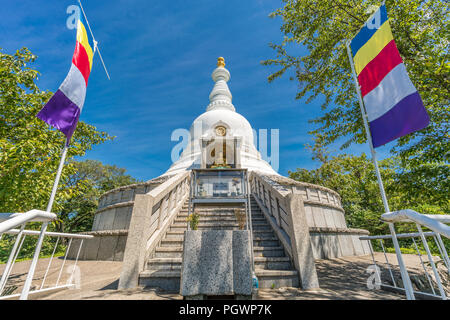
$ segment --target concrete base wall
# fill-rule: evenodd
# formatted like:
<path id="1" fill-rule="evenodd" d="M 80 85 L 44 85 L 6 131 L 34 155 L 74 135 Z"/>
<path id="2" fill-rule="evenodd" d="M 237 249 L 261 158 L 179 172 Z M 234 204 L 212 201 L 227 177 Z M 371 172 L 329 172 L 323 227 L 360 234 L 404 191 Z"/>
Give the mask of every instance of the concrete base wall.
<path id="1" fill-rule="evenodd" d="M 370 254 L 370 250 L 367 241 L 363 241 L 358 238 L 368 234 L 367 230 L 355 229 L 322 228 L 310 228 L 310 234 L 313 253 L 315 259 L 330 259 L 349 256 L 353 256 L 366 255 Z"/>
<path id="2" fill-rule="evenodd" d="M 78 259 L 83 260 L 117 261 L 122 261 L 124 254 L 127 238 L 128 230 L 113 230 L 109 231 L 88 232 L 83 234 L 93 235 L 94 239 L 84 239 Z M 73 239 L 70 249 L 67 256 L 70 259 L 76 259 L 80 247 L 81 239 Z"/>

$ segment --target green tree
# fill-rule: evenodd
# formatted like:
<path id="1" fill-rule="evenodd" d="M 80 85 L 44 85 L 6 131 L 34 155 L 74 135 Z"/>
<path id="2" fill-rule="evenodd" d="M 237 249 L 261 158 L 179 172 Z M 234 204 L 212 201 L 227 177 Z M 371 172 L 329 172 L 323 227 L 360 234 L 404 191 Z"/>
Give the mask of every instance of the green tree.
<path id="1" fill-rule="evenodd" d="M 35 83 L 40 73 L 27 66 L 35 61 L 36 57 L 28 49 L 24 48 L 12 55 L 4 53 L 0 50 L 0 212 L 24 212 L 34 208 L 45 209 L 48 201 L 65 139 L 64 135 L 37 118 L 36 114 L 53 94 L 47 91 L 41 91 Z M 134 183 L 135 179 L 125 174 L 125 169 L 103 164 L 97 161 L 74 161 L 73 158 L 82 156 L 94 146 L 112 139 L 107 133 L 98 131 L 95 127 L 80 121 L 72 138 L 52 212 L 57 212 L 59 219 L 48 227 L 50 231 L 55 230 L 70 232 L 90 230 L 99 195 L 106 191 L 125 184 Z M 4 262 L 8 257 L 14 238 L 13 236 L 5 235 L 0 242 L 0 262 Z M 34 252 L 36 237 L 27 236 L 25 240 L 18 258 L 30 258 Z M 41 255 L 51 254 L 56 239 L 45 237 Z M 40 229 L 40 223 L 29 223 L 26 229 Z M 60 243 L 57 253 L 64 251 L 64 245 Z"/>
<path id="2" fill-rule="evenodd" d="M 338 192 L 342 199 L 342 205 L 345 211 L 346 220 L 349 227 L 366 229 L 373 235 L 389 234 L 388 225 L 379 219 L 384 210 L 372 161 L 364 153 L 358 156 L 343 154 L 331 157 L 322 155 L 327 153 L 321 145 L 321 139 L 316 137 L 316 142 L 312 150 L 314 159 L 321 161 L 321 166 L 317 169 L 309 170 L 302 168 L 289 172 L 290 177 L 296 180 L 325 186 Z M 388 158 L 379 162 L 380 172 L 383 180 L 391 210 L 398 210 L 408 208 L 426 214 L 447 214 L 450 210 L 450 205 L 448 197 L 450 171 L 448 166 L 441 165 L 430 165 L 419 168 L 405 169 L 398 158 Z M 410 223 L 404 223 L 396 224 L 397 232 L 418 232 L 414 225 Z M 440 171 L 439 179 L 430 179 L 427 170 Z M 400 241 L 406 246 L 411 246 L 410 242 Z M 446 240 L 446 244 L 450 250 L 450 242 Z M 432 243 L 432 247 L 437 251 L 436 247 Z"/>
<path id="3" fill-rule="evenodd" d="M 75 172 L 69 176 L 65 183 L 72 188 L 79 190 L 80 192 L 67 200 L 63 205 L 63 207 L 59 215 L 59 219 L 56 224 L 57 230 L 64 232 L 70 232 L 91 231 L 94 215 L 98 205 L 98 198 L 105 192 L 121 186 L 133 184 L 139 181 L 126 173 L 126 169 L 120 168 L 114 165 L 103 165 L 100 161 L 92 160 L 86 160 L 84 161 L 72 161 Z"/>
<path id="4" fill-rule="evenodd" d="M 0 212 L 24 212 L 33 208 L 45 209 L 48 201 L 65 139 L 64 135 L 37 118 L 36 115 L 53 93 L 46 91 L 41 91 L 35 83 L 40 73 L 27 66 L 35 61 L 36 57 L 28 49 L 24 48 L 12 55 L 4 53 L 0 50 Z M 67 157 L 68 161 L 76 156 L 82 156 L 95 145 L 102 143 L 113 138 L 106 133 L 98 131 L 95 127 L 80 120 L 71 142 Z M 57 212 L 61 210 L 64 202 L 83 192 L 72 185 L 62 183 L 58 190 L 53 211 Z M 76 172 L 74 164 L 69 162 L 64 168 L 61 179 L 65 180 Z"/>
<path id="5" fill-rule="evenodd" d="M 354 143 L 364 143 L 366 138 L 353 83 L 346 48 L 346 41 L 354 37 L 370 15 L 367 9 L 371 6 L 378 6 L 382 2 L 378 0 L 340 0 L 328 1 L 306 0 L 283 0 L 285 6 L 272 13 L 270 17 L 281 17 L 283 21 L 281 29 L 285 39 L 279 44 L 270 44 L 277 53 L 277 58 L 263 61 L 264 65 L 280 67 L 277 71 L 268 77 L 270 82 L 284 74 L 289 70 L 295 72 L 295 77 L 300 85 L 300 89 L 296 96 L 297 99 L 306 98 L 306 104 L 319 97 L 324 98 L 322 105 L 323 113 L 318 117 L 309 121 L 317 125 L 311 133 L 323 135 L 323 144 L 330 145 L 343 137 L 342 149 Z M 395 155 L 399 156 L 403 164 L 407 162 L 410 167 L 419 167 L 424 163 L 441 163 L 448 160 L 448 153 L 450 146 L 449 73 L 449 41 L 450 35 L 449 2 L 440 0 L 393 0 L 386 3 L 391 25 L 396 43 L 413 82 L 421 95 L 431 119 L 430 125 L 423 130 L 398 139 L 392 151 Z M 288 44 L 300 45 L 308 53 L 298 56 L 289 54 Z"/>

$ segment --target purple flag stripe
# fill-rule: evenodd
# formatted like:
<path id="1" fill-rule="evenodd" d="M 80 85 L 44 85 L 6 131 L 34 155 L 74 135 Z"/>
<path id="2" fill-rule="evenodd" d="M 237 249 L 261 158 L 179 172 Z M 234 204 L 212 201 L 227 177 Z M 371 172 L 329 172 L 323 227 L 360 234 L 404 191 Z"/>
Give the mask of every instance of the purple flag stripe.
<path id="1" fill-rule="evenodd" d="M 378 118 L 368 123 L 372 134 L 373 146 L 376 147 L 383 145 L 400 137 L 425 128 L 429 122 L 429 117 L 423 104 L 420 96 L 418 92 L 408 95 L 387 112 Z"/>
<path id="2" fill-rule="evenodd" d="M 67 141 L 70 141 L 77 124 L 80 115 L 80 111 L 79 107 L 68 98 L 66 96 L 62 91 L 58 89 L 57 91 L 51 98 L 43 108 L 37 115 L 37 117 L 65 134 L 67 138 Z"/>

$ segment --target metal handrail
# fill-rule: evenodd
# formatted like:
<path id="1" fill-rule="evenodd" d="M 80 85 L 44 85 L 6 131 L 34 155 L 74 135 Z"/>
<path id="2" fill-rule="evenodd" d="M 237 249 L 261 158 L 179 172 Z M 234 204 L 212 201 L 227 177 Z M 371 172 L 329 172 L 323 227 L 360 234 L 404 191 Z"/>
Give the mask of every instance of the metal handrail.
<path id="1" fill-rule="evenodd" d="M 74 283 L 70 283 L 63 285 L 59 285 L 59 281 L 66 262 L 67 255 L 71 247 L 73 239 L 79 239 L 81 240 L 70 277 L 72 280 L 84 240 L 95 238 L 91 235 L 54 232 L 45 232 L 44 235 L 57 238 L 55 245 L 40 286 L 36 289 L 32 290 L 27 289 L 26 296 L 23 298 L 27 299 L 29 294 L 45 292 L 58 289 L 73 287 Z M 3 233 L 7 234 L 18 235 L 16 239 L 16 243 L 11 252 L 0 281 L 0 294 L 5 288 L 7 282 L 10 275 L 16 259 L 26 236 L 41 236 L 42 231 L 32 230 L 26 230 L 22 227 L 21 229 L 12 229 Z M 70 239 L 64 255 L 64 260 L 60 268 L 56 284 L 47 288 L 43 288 L 58 245 L 60 238 L 65 238 Z M 0 300 L 16 298 L 21 297 L 25 288 L 24 286 L 22 293 L 0 296 Z M 20 241 L 20 246 L 16 246 Z"/>
<path id="2" fill-rule="evenodd" d="M 23 213 L 0 213 L 0 221 L 5 220 L 2 222 L 0 222 L 0 234 L 31 221 L 46 222 L 51 221 L 57 218 L 56 214 L 48 212 L 41 210 L 34 209 Z"/>
<path id="3" fill-rule="evenodd" d="M 45 232 L 45 236 L 60 237 L 72 238 L 81 239 L 91 239 L 95 237 L 93 235 L 79 234 L 64 233 L 58 232 Z M 40 231 L 36 230 L 24 230 L 21 232 L 25 235 L 40 235 Z M 16 229 L 12 229 L 3 233 L 10 234 L 17 234 L 22 230 Z"/>
<path id="4" fill-rule="evenodd" d="M 419 225 L 424 226 L 435 232 L 443 235 L 448 238 L 450 238 L 450 227 L 443 223 L 450 223 L 450 215 L 426 215 L 422 214 L 410 209 L 406 209 L 382 214 L 381 219 L 388 222 L 413 222 Z"/>
<path id="5" fill-rule="evenodd" d="M 358 238 L 361 240 L 369 240 L 388 239 L 392 239 L 392 235 L 390 234 L 386 235 L 382 235 L 368 236 L 362 236 Z M 397 234 L 397 238 L 407 238 L 420 237 L 420 233 L 404 233 L 400 234 Z M 427 237 L 436 235 L 436 233 L 434 232 L 426 232 L 423 234 Z"/>
<path id="6" fill-rule="evenodd" d="M 450 223 L 450 215 L 424 215 L 410 209 L 401 210 L 382 214 L 381 219 L 389 223 L 402 222 L 408 222 L 415 223 L 418 231 L 418 233 L 410 233 L 400 234 L 395 237 L 400 238 L 412 238 L 415 247 L 425 273 L 432 289 L 434 295 L 428 294 L 428 295 L 440 298 L 444 300 L 448 299 L 435 263 L 432 256 L 426 237 L 433 237 L 449 273 L 450 275 L 450 262 L 447 251 L 441 238 L 442 235 L 450 239 L 450 227 L 444 223 Z M 418 238 L 417 237 L 421 239 L 434 275 L 435 280 L 439 290 L 439 295 L 435 294 L 430 275 L 426 269 L 414 238 Z M 367 240 L 371 249 L 372 257 L 375 264 L 376 265 L 370 240 L 378 239 L 382 247 L 384 254 L 385 252 L 382 242 L 385 239 L 392 239 L 392 235 L 379 235 L 377 236 L 368 236 L 360 237 L 361 240 Z M 423 232 L 422 226 L 429 228 L 433 232 Z M 386 256 L 386 260 L 390 273 L 391 271 Z M 404 270 L 402 270 L 402 266 L 400 265 L 401 272 L 407 269 L 403 266 Z M 395 283 L 394 281 L 394 287 L 397 287 Z M 401 255 L 401 251 L 397 253 Z"/>
<path id="7" fill-rule="evenodd" d="M 25 230 L 25 225 L 29 222 L 43 222 L 45 226 L 51 221 L 57 218 L 57 214 L 41 210 L 34 209 L 24 213 L 0 213 L 0 234 L 8 234 L 17 235 L 16 239 L 0 280 L 0 295 L 4 289 L 23 244 L 26 236 L 38 236 L 38 243 L 22 292 L 18 294 L 4 296 L 0 296 L 0 300 L 18 297 L 22 299 L 27 299 L 30 293 L 43 292 L 59 288 L 67 288 L 74 285 L 71 283 L 64 285 L 58 285 L 67 256 L 74 238 L 81 240 L 76 257 L 75 263 L 70 277 L 73 277 L 80 252 L 84 240 L 93 238 L 93 235 L 75 234 L 56 232 L 46 232 L 46 228 L 42 227 L 40 231 L 34 230 Z M 43 280 L 39 289 L 30 290 L 31 282 L 33 278 L 36 264 L 39 258 L 40 244 L 44 236 L 57 237 L 57 240 L 48 264 Z M 48 288 L 43 287 L 59 242 L 59 238 L 69 238 L 70 240 L 65 253 L 64 260 L 60 268 L 58 279 L 55 286 Z M 19 229 L 13 229 L 18 226 L 22 227 Z"/>

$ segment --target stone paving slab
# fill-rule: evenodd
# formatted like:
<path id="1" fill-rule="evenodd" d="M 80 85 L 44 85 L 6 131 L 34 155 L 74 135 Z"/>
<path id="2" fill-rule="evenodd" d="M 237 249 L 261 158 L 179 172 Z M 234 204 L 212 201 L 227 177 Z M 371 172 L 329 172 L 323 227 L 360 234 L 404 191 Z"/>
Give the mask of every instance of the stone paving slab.
<path id="1" fill-rule="evenodd" d="M 378 300 L 383 299 L 396 300 L 406 298 L 402 295 L 379 290 L 368 290 L 366 284 L 368 275 L 366 271 L 367 267 L 373 264 L 371 256 L 362 256 L 324 260 L 316 260 L 316 266 L 319 279 L 320 289 L 307 291 L 296 288 L 260 289 L 257 299 L 306 300 L 348 300 L 371 299 Z M 81 288 L 61 291 L 45 296 L 41 296 L 40 299 L 50 299 L 73 300 L 81 299 L 90 300 L 94 299 L 105 300 L 117 300 L 170 299 L 180 300 L 183 296 L 176 294 L 170 294 L 157 290 L 140 288 L 128 290 L 116 290 L 123 262 L 113 261 L 78 261 L 81 273 Z M 30 263 L 30 261 L 23 261 L 15 264 L 13 272 L 13 278 L 9 284 L 23 282 Z M 46 283 L 54 284 L 59 272 L 63 259 L 55 258 L 52 264 Z M 409 269 L 420 270 L 420 261 L 417 255 L 403 255 L 405 262 Z M 37 268 L 37 280 L 32 283 L 39 286 L 49 259 L 41 259 Z M 376 262 L 385 263 L 384 255 L 380 253 L 375 253 Z M 390 264 L 396 264 L 396 255 L 387 253 Z M 61 278 L 61 283 L 65 283 L 69 275 L 64 271 Z M 74 260 L 67 260 L 65 268 L 73 264 Z M 3 270 L 5 265 L 0 266 L 0 274 Z"/>

